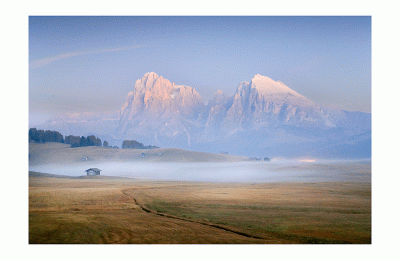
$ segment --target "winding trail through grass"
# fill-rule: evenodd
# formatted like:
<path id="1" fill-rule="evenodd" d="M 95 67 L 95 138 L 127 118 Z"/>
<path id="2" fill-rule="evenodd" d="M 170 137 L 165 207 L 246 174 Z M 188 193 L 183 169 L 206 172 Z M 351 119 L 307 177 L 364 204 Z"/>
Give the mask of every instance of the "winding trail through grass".
<path id="1" fill-rule="evenodd" d="M 268 239 L 266 238 L 249 234 L 219 225 L 195 220 L 188 219 L 176 216 L 163 213 L 152 210 L 139 203 L 137 199 L 127 192 L 131 191 L 135 191 L 139 189 L 135 188 L 128 188 L 130 189 L 121 190 L 124 195 L 128 196 L 134 200 L 135 204 L 141 208 L 144 212 L 160 216 L 167 218 L 177 219 L 182 221 L 194 223 L 223 230 L 229 232 L 242 236 L 249 238 L 259 239 L 264 240 Z"/>

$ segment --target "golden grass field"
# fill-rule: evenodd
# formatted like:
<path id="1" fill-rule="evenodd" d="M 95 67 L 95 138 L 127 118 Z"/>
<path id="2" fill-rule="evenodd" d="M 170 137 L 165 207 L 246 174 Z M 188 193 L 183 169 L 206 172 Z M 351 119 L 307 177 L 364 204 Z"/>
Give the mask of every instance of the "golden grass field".
<path id="1" fill-rule="evenodd" d="M 58 178 L 32 173 L 29 179 L 29 244 L 166 244 L 282 244 L 346 243 L 365 244 L 371 243 L 371 184 L 361 183 L 286 183 L 252 184 L 178 182 L 153 182 L 119 178 L 94 177 L 82 178 Z"/>
<path id="2" fill-rule="evenodd" d="M 102 176 L 84 176 L 76 177 L 34 172 L 29 172 L 29 244 L 313 244 L 317 243 L 330 244 L 371 244 L 371 184 L 368 180 L 371 170 L 370 164 L 349 166 L 341 165 L 335 166 L 338 171 L 350 174 L 361 173 L 367 181 L 351 182 L 282 182 L 260 183 L 231 183 L 172 181 L 150 181 L 126 178 Z M 69 145 L 52 143 L 29 145 L 29 166 L 52 165 L 64 166 L 82 164 L 81 158 L 86 156 L 90 158 L 91 165 L 102 162 L 137 162 L 137 156 L 144 150 L 116 149 L 93 147 L 69 148 Z M 175 149 L 153 149 L 144 151 L 150 155 L 145 159 L 147 163 L 166 162 L 232 162 L 245 160 L 248 158 L 236 156 L 193 152 Z M 317 165 L 314 169 L 322 171 L 331 165 Z M 289 170 L 304 170 L 305 165 L 301 164 Z"/>

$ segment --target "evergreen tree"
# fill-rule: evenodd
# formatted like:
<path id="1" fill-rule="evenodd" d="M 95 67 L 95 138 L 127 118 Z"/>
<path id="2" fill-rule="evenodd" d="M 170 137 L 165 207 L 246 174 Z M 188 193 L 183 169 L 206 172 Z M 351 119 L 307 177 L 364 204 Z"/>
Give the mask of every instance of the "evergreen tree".
<path id="1" fill-rule="evenodd" d="M 72 148 L 73 147 L 79 147 L 80 145 L 80 137 L 78 136 L 69 135 L 71 136 L 66 136 L 65 138 L 65 142 L 66 144 L 70 144 Z"/>
<path id="2" fill-rule="evenodd" d="M 79 142 L 79 146 L 82 147 L 88 146 L 88 139 L 83 136 L 82 136 Z"/>
<path id="3" fill-rule="evenodd" d="M 141 143 L 135 140 L 124 140 L 122 144 L 122 149 L 148 149 L 159 148 L 159 147 L 148 145 L 150 146 L 145 146 Z"/>
<path id="4" fill-rule="evenodd" d="M 29 140 L 32 141 L 41 143 L 50 142 L 58 142 L 63 143 L 64 141 L 63 135 L 60 133 L 56 131 L 46 130 L 47 131 L 42 130 L 38 130 L 35 128 L 30 128 L 29 131 Z"/>

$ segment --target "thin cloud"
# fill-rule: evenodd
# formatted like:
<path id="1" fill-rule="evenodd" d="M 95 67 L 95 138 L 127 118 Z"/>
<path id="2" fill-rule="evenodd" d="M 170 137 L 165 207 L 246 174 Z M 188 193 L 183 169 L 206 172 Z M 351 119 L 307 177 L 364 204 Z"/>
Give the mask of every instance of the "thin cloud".
<path id="1" fill-rule="evenodd" d="M 37 60 L 30 63 L 30 69 L 36 69 L 47 65 L 60 60 L 64 60 L 72 57 L 81 56 L 92 54 L 105 53 L 110 52 L 114 52 L 127 51 L 138 48 L 147 47 L 143 45 L 142 45 L 137 46 L 123 47 L 111 49 L 106 49 L 94 51 L 78 52 L 70 52 L 58 55 L 53 57 L 49 57 Z"/>

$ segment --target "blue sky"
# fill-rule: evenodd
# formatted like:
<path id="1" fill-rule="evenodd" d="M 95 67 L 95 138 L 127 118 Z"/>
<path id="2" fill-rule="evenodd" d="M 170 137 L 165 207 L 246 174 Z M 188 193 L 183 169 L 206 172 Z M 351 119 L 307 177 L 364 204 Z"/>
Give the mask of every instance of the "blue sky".
<path id="1" fill-rule="evenodd" d="M 141 78 L 145 73 L 152 71 L 177 84 L 195 87 L 206 103 L 219 88 L 232 96 L 241 81 L 250 81 L 255 74 L 260 74 L 282 82 L 289 87 L 319 104 L 333 106 L 352 111 L 371 112 L 371 18 L 367 16 L 328 17 L 320 16 L 313 17 L 237 16 L 215 17 L 211 16 L 125 17 L 96 16 L 82 17 L 40 17 L 30 16 L 29 21 L 29 105 L 31 120 L 42 120 L 37 115 L 49 116 L 58 113 L 75 112 L 115 111 L 121 108 L 128 93 L 132 91 L 136 80 Z"/>

